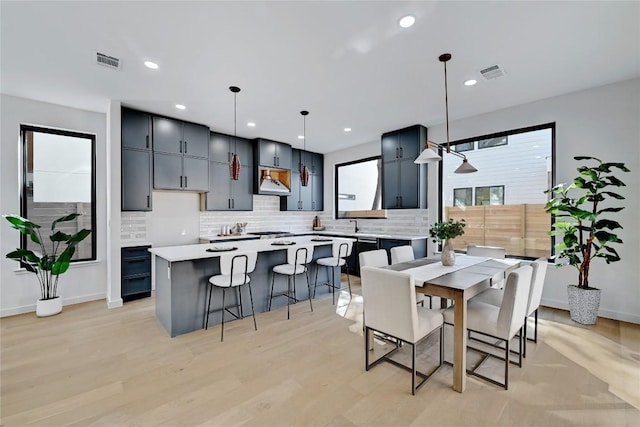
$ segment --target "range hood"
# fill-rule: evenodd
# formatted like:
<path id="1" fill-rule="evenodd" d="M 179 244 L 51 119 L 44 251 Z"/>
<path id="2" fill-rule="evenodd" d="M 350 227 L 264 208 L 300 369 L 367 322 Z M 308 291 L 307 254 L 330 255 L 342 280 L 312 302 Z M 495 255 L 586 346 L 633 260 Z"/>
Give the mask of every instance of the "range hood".
<path id="1" fill-rule="evenodd" d="M 291 189 L 273 175 L 270 169 L 266 168 L 260 168 L 260 184 L 259 189 L 261 193 L 263 192 L 285 194 L 289 194 Z"/>

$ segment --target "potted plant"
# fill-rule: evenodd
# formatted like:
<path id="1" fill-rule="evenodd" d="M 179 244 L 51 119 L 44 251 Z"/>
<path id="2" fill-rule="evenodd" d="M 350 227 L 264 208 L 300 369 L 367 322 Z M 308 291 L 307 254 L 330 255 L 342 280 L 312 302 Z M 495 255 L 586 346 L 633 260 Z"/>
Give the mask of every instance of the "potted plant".
<path id="1" fill-rule="evenodd" d="M 73 255 L 78 244 L 89 235 L 91 231 L 87 229 L 83 229 L 73 235 L 67 234 L 55 228 L 58 223 L 74 220 L 81 214 L 75 213 L 64 216 L 53 221 L 49 238 L 51 245 L 49 251 L 40 232 L 41 226 L 17 215 L 3 215 L 13 227 L 29 238 L 35 243 L 40 245 L 40 254 L 31 250 L 19 248 L 7 254 L 7 258 L 19 261 L 26 270 L 35 274 L 40 284 L 41 298 L 37 301 L 36 310 L 37 316 L 42 317 L 56 314 L 62 311 L 62 300 L 57 294 L 57 288 L 59 276 L 68 270 Z M 65 247 L 60 253 L 61 246 Z"/>
<path id="2" fill-rule="evenodd" d="M 545 205 L 545 210 L 556 217 L 552 230 L 547 233 L 551 236 L 557 236 L 562 239 L 555 244 L 556 254 L 552 257 L 560 260 L 559 266 L 571 265 L 578 270 L 578 285 L 568 285 L 568 301 L 572 320 L 582 324 L 595 324 L 599 307 L 601 289 L 590 287 L 589 276 L 591 260 L 602 257 L 607 264 L 620 261 L 620 257 L 612 244 L 622 243 L 621 239 L 615 234 L 615 230 L 623 228 L 618 222 L 605 217 L 620 211 L 625 207 L 600 206 L 610 199 L 625 200 L 622 195 L 609 191 L 609 187 L 621 187 L 626 185 L 614 175 L 614 169 L 623 172 L 630 172 L 624 163 L 606 163 L 594 157 L 577 156 L 573 158 L 578 161 L 595 162 L 593 166 L 584 165 L 577 168 L 579 174 L 570 185 L 560 184 L 547 191 L 553 193 L 553 198 Z"/>
<path id="3" fill-rule="evenodd" d="M 449 218 L 449 220 L 445 222 L 437 222 L 432 225 L 429 231 L 429 233 L 435 243 L 444 242 L 441 257 L 442 264 L 446 266 L 451 266 L 455 264 L 455 252 L 453 248 L 452 240 L 456 237 L 463 235 L 466 224 L 464 218 L 459 221 L 454 221 L 453 218 Z"/>

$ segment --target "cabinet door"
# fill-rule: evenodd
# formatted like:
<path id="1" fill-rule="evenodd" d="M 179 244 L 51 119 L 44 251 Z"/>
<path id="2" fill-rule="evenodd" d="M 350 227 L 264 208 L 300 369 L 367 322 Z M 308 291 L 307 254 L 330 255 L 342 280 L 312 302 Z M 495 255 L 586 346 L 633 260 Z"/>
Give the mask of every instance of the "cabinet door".
<path id="1" fill-rule="evenodd" d="M 246 168 L 250 169 L 253 164 L 253 143 L 249 140 L 239 137 L 230 137 L 230 151 L 235 152 L 238 156 L 240 160 L 243 171 L 244 174 L 244 169 Z"/>
<path id="2" fill-rule="evenodd" d="M 153 174 L 153 187 L 156 189 L 180 190 L 182 187 L 182 156 L 180 155 L 165 154 L 161 153 L 154 153 Z"/>
<path id="3" fill-rule="evenodd" d="M 323 176 L 318 174 L 314 175 L 311 175 L 311 179 L 310 179 L 312 187 L 312 204 L 311 209 L 315 211 L 321 211 L 324 209 L 323 202 Z"/>
<path id="4" fill-rule="evenodd" d="M 399 192 L 400 184 L 400 162 L 398 161 L 383 162 L 383 208 L 387 209 L 400 208 L 400 196 Z"/>
<path id="5" fill-rule="evenodd" d="M 132 148 L 144 150 L 151 150 L 151 141 L 150 137 L 151 133 L 151 115 L 133 110 L 122 109 L 121 138 L 122 148 Z"/>
<path id="6" fill-rule="evenodd" d="M 124 211 L 150 211 L 152 207 L 151 202 L 151 152 L 147 150 L 138 150 L 122 149 L 122 204 L 121 209 Z"/>
<path id="7" fill-rule="evenodd" d="M 204 195 L 205 199 L 205 209 L 209 211 L 226 211 L 231 209 L 230 188 L 230 182 L 229 167 L 228 163 L 209 162 L 209 191 Z"/>
<path id="8" fill-rule="evenodd" d="M 209 161 L 211 162 L 228 163 L 230 160 L 230 139 L 228 135 L 211 132 L 209 140 Z"/>
<path id="9" fill-rule="evenodd" d="M 289 145 L 281 143 L 277 143 L 277 154 L 276 152 L 277 162 L 276 167 L 283 169 L 291 169 L 292 163 L 292 149 Z"/>
<path id="10" fill-rule="evenodd" d="M 272 141 L 263 140 L 259 140 L 259 161 L 261 166 L 276 167 L 277 147 L 277 143 Z"/>
<path id="11" fill-rule="evenodd" d="M 253 172 L 251 166 L 247 165 L 241 169 L 240 178 L 236 181 L 231 181 L 231 192 L 232 210 L 241 211 L 253 211 Z M 227 173 L 228 171 L 228 165 L 227 167 Z"/>
<path id="12" fill-rule="evenodd" d="M 209 139 L 210 132 L 208 127 L 204 126 L 185 122 L 183 125 L 183 134 L 182 138 L 183 142 L 183 154 L 196 157 L 208 158 L 209 148 Z"/>
<path id="13" fill-rule="evenodd" d="M 160 117 L 153 117 L 153 148 L 154 152 L 170 153 L 175 154 L 181 154 L 183 149 L 182 146 L 182 122 L 176 120 Z"/>
<path id="14" fill-rule="evenodd" d="M 311 160 L 308 153 L 298 149 L 291 149 L 291 170 L 294 171 L 300 172 L 300 169 L 303 162 L 308 166 L 311 171 L 310 159 Z"/>
<path id="15" fill-rule="evenodd" d="M 425 145 L 426 141 L 421 141 L 421 136 L 420 127 L 416 126 L 399 132 L 399 158 L 415 160 L 418 156 L 422 148 Z"/>
<path id="16" fill-rule="evenodd" d="M 309 153 L 310 155 L 311 160 L 310 173 L 314 175 L 319 174 L 323 174 L 323 155 L 318 153 Z"/>
<path id="17" fill-rule="evenodd" d="M 306 187 L 300 185 L 300 209 L 306 211 L 312 211 L 312 181 L 311 176 L 308 183 Z"/>
<path id="18" fill-rule="evenodd" d="M 413 159 L 409 158 L 398 162 L 400 166 L 401 177 L 399 181 L 399 185 L 400 207 L 407 209 L 419 208 L 419 188 L 425 188 L 420 185 L 419 180 L 420 175 L 419 171 L 420 165 L 413 163 Z"/>
<path id="19" fill-rule="evenodd" d="M 209 175 L 208 171 L 209 163 L 207 159 L 184 156 L 183 159 L 183 189 L 191 191 L 209 191 Z"/>
<path id="20" fill-rule="evenodd" d="M 399 155 L 399 137 L 397 132 L 391 132 L 382 135 L 381 141 L 382 147 L 381 145 L 382 156 L 383 162 L 390 161 L 396 159 Z"/>

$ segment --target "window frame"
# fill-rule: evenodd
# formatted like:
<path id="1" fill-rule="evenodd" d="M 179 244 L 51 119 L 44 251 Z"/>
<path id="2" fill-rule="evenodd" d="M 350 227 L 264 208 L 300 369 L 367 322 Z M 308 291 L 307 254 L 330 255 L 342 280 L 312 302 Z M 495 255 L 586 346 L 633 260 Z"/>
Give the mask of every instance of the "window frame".
<path id="1" fill-rule="evenodd" d="M 491 200 L 492 189 L 501 188 L 502 190 L 502 201 L 499 205 L 504 205 L 504 201 L 505 195 L 504 193 L 505 189 L 505 185 L 490 185 L 488 186 L 482 186 L 474 187 L 474 189 L 473 206 L 481 206 L 483 205 L 476 203 L 479 201 L 477 200 L 478 194 L 478 189 L 488 189 L 489 191 L 489 203 Z M 497 206 L 498 205 L 493 205 L 493 206 Z M 491 203 L 488 204 L 491 205 Z"/>
<path id="2" fill-rule="evenodd" d="M 34 132 L 65 136 L 86 139 L 90 141 L 91 146 L 91 232 L 88 237 L 91 239 L 91 258 L 84 258 L 72 259 L 71 263 L 91 261 L 97 260 L 97 227 L 96 206 L 97 202 L 96 191 L 96 134 L 92 133 L 84 132 L 26 124 L 21 124 L 20 127 L 20 173 L 20 215 L 28 220 L 28 190 L 27 185 L 28 181 L 27 176 L 28 171 L 27 164 L 28 159 L 27 154 L 27 143 L 26 132 Z M 27 236 L 21 233 L 20 236 L 20 248 L 27 249 Z"/>

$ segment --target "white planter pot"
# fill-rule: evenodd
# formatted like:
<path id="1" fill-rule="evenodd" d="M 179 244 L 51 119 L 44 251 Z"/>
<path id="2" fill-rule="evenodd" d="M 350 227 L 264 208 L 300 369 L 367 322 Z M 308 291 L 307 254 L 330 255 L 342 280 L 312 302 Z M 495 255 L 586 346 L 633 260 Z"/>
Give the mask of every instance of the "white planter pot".
<path id="1" fill-rule="evenodd" d="M 591 325 L 596 323 L 599 307 L 601 290 L 594 288 L 583 289 L 573 285 L 569 285 L 567 288 L 568 292 L 568 301 L 570 312 L 570 316 L 572 320 L 578 323 L 586 325 Z"/>
<path id="2" fill-rule="evenodd" d="M 62 298 L 59 296 L 51 299 L 44 300 L 40 298 L 37 302 L 36 309 L 36 315 L 39 317 L 45 317 L 55 315 L 62 311 Z"/>

